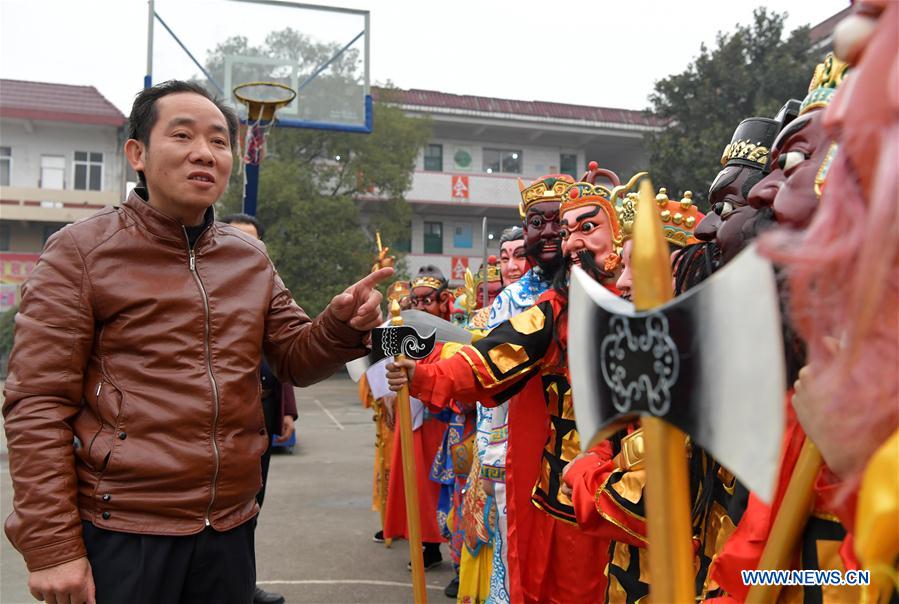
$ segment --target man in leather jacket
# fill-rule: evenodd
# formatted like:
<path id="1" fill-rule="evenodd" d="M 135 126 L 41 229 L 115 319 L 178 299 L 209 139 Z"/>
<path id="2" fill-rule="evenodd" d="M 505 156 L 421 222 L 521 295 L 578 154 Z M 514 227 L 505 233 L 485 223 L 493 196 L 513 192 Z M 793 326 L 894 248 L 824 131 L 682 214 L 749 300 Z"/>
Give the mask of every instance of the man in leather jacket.
<path id="1" fill-rule="evenodd" d="M 336 296 L 322 314 L 311 320 L 295 302 L 268 258 L 264 245 L 230 226 L 214 222 L 212 206 L 227 187 L 239 124 L 233 112 L 194 83 L 169 81 L 139 93 L 132 108 L 125 154 L 141 181 L 122 206 L 105 209 L 51 236 L 23 292 L 5 389 L 4 414 L 15 508 L 5 523 L 6 535 L 26 559 L 32 595 L 48 602 L 250 602 L 255 581 L 252 521 L 258 510 L 255 497 L 261 485 L 260 457 L 268 441 L 260 401 L 259 366 L 264 353 L 278 379 L 305 386 L 325 378 L 348 361 L 366 354 L 370 329 L 382 322 L 376 284 L 393 273 L 389 268 L 374 272 Z"/>

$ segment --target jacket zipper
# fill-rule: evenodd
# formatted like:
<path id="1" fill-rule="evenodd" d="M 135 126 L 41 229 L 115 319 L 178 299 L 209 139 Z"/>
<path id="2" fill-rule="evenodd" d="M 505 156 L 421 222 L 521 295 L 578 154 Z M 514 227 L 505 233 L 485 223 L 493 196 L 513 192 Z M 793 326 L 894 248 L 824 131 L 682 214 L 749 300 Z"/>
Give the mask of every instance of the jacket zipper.
<path id="1" fill-rule="evenodd" d="M 206 526 L 211 526 L 210 514 L 216 495 L 216 486 L 220 463 L 220 454 L 215 435 L 220 410 L 219 393 L 212 369 L 210 345 L 210 321 L 208 296 L 204 286 L 196 270 L 196 255 L 185 230 L 185 236 L 188 242 L 189 254 L 189 269 L 193 274 L 202 295 L 204 306 L 204 346 L 207 364 L 207 371 L 213 391 L 214 412 L 211 437 L 214 455 L 214 468 L 211 491 L 211 496 L 204 519 Z"/>

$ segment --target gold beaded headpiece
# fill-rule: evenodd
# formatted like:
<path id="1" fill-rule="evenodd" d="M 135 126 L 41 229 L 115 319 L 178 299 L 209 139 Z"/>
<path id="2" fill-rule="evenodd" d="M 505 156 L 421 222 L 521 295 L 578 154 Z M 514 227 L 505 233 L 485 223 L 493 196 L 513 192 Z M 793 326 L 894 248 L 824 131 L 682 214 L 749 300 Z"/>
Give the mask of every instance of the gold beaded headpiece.
<path id="1" fill-rule="evenodd" d="M 680 202 L 668 199 L 666 188 L 661 188 L 656 198 L 656 202 L 666 241 L 679 247 L 699 242 L 694 235 L 695 228 L 704 217 L 703 213 L 698 210 L 692 199 L 692 192 L 687 191 Z M 636 214 L 637 198 L 636 193 L 630 193 L 616 208 L 622 231 L 622 242 L 631 238 Z"/>
<path id="2" fill-rule="evenodd" d="M 692 201 L 692 191 L 686 191 L 683 198 L 679 202 L 668 198 L 666 189 L 662 188 L 656 198 L 657 205 L 660 213 L 665 238 L 668 242 L 681 247 L 698 242 L 694 235 L 695 229 L 704 216 Z"/>

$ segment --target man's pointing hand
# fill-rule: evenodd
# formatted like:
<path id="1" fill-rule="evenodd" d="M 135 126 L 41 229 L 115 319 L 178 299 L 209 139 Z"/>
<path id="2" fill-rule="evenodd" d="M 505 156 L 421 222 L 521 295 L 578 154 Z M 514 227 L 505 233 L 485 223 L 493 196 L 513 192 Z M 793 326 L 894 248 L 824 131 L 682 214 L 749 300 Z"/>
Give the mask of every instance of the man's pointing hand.
<path id="1" fill-rule="evenodd" d="M 340 320 L 347 323 L 353 328 L 359 331 L 369 331 L 381 324 L 383 320 L 380 306 L 382 299 L 381 293 L 374 288 L 377 284 L 391 277 L 394 272 L 393 268 L 387 267 L 373 272 L 351 286 L 333 298 L 330 305 L 335 317 Z"/>

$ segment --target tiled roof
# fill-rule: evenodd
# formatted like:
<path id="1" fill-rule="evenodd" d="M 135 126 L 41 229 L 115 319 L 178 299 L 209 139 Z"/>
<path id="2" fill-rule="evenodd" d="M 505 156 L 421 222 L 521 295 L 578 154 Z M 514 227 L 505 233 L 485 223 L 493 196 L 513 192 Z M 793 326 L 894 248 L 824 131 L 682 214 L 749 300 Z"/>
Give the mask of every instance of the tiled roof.
<path id="1" fill-rule="evenodd" d="M 435 91 L 415 89 L 406 90 L 396 89 L 381 89 L 373 86 L 373 95 L 375 102 L 379 99 L 402 105 L 508 115 L 555 120 L 569 120 L 618 124 L 645 127 L 661 127 L 665 121 L 644 112 L 633 110 L 538 101 L 527 101 L 454 94 Z"/>
<path id="2" fill-rule="evenodd" d="M 112 125 L 123 125 L 126 121 L 125 116 L 94 87 L 5 79 L 0 79 L 0 116 L 30 119 Z"/>
<path id="3" fill-rule="evenodd" d="M 810 28 L 809 35 L 811 42 L 815 44 L 831 36 L 837 24 L 843 19 L 849 15 L 852 9 L 850 5 L 816 25 Z"/>

